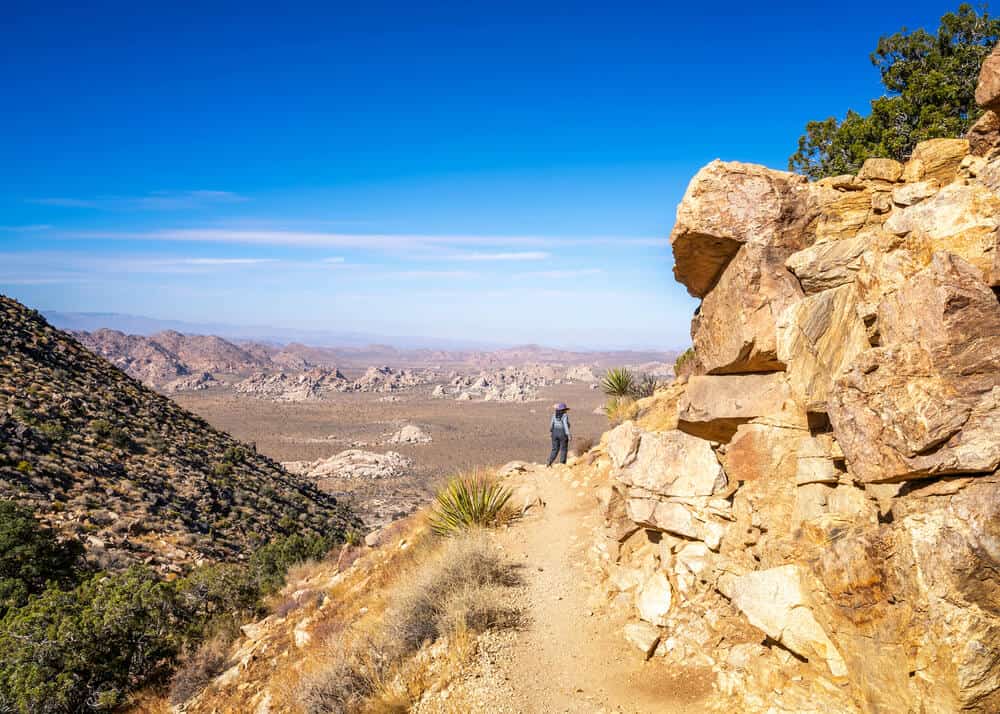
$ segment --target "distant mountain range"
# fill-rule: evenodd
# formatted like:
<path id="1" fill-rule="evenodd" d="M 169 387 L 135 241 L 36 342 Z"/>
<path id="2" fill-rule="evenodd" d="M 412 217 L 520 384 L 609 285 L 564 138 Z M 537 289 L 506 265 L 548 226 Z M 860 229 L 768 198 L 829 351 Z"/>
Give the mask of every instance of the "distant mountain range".
<path id="1" fill-rule="evenodd" d="M 321 347 L 362 347 L 375 344 L 392 346 L 402 349 L 432 348 L 441 349 L 493 349 L 506 346 L 498 343 L 406 336 L 390 336 L 356 332 L 341 332 L 280 327 L 235 325 L 222 323 L 199 323 L 161 319 L 117 313 L 99 313 L 43 311 L 43 315 L 53 325 L 61 329 L 73 331 L 94 331 L 104 328 L 135 335 L 151 335 L 166 331 L 174 331 L 185 334 L 213 335 L 232 340 L 250 340 L 268 343 L 283 344 L 298 342 Z"/>
<path id="2" fill-rule="evenodd" d="M 502 342 L 445 338 L 422 336 L 391 336 L 373 333 L 308 329 L 254 325 L 235 325 L 224 323 L 202 323 L 162 319 L 118 313 L 67 312 L 50 310 L 41 312 L 53 326 L 66 330 L 91 332 L 102 329 L 116 330 L 127 334 L 147 336 L 167 331 L 173 331 L 188 335 L 213 335 L 230 340 L 259 342 L 280 345 L 299 343 L 315 347 L 364 348 L 374 346 L 399 350 L 473 351 L 489 351 L 525 348 Z M 665 351 L 637 346 L 620 351 L 659 355 L 656 359 L 661 359 Z M 574 346 L 564 347 L 562 351 L 579 352 L 602 352 L 602 350 L 577 345 L 574 340 Z"/>
<path id="3" fill-rule="evenodd" d="M 576 352 L 531 345 L 494 350 L 401 349 L 384 345 L 367 345 L 363 347 L 321 347 L 294 342 L 283 345 L 241 340 L 230 341 L 216 335 L 184 334 L 171 329 L 146 336 L 126 333 L 102 327 L 93 331 L 73 331 L 73 335 L 87 348 L 147 385 L 166 393 L 208 388 L 254 374 L 282 372 L 295 373 L 316 368 L 358 370 L 374 365 L 389 365 L 395 368 L 437 368 L 471 372 L 532 364 L 560 366 L 584 365 L 600 369 L 623 365 L 662 365 L 673 362 L 677 353 L 624 351 Z"/>

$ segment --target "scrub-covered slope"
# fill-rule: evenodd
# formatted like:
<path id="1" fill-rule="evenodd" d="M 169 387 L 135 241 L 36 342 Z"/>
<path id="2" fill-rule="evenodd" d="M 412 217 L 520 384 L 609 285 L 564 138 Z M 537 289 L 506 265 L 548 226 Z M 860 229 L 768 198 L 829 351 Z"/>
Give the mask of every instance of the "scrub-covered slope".
<path id="1" fill-rule="evenodd" d="M 108 567 L 146 561 L 161 569 L 177 569 L 200 558 L 231 559 L 272 536 L 290 534 L 336 534 L 354 523 L 353 516 L 335 500 L 271 461 L 138 383 L 16 301 L 0 296 L 0 496 L 30 503 L 35 513 L 63 533 L 83 539 L 91 555 Z"/>

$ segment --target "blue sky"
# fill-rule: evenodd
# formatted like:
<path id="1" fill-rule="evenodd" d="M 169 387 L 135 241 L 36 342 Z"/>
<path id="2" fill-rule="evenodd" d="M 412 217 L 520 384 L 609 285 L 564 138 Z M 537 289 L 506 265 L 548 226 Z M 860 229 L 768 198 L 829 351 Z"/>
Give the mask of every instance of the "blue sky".
<path id="1" fill-rule="evenodd" d="M 950 5 L 922 2 L 873 3 L 845 0 L 837 4 L 559 3 L 178 3 L 157 9 L 146 3 L 8 3 L 0 35 L 3 88 L 0 104 L 0 290 L 40 309 L 119 312 L 174 319 L 573 346 L 684 347 L 694 302 L 672 279 L 668 237 L 677 203 L 694 171 L 715 157 L 784 166 L 806 121 L 865 107 L 881 88 L 867 57 L 880 37 L 904 26 L 933 28 Z"/>

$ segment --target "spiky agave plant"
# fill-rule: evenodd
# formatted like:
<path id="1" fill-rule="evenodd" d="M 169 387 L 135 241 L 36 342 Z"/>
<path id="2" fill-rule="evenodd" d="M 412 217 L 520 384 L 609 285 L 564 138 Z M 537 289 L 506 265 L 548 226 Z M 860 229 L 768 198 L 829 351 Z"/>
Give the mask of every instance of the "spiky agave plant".
<path id="1" fill-rule="evenodd" d="M 634 376 L 630 370 L 622 366 L 621 368 L 609 369 L 602 381 L 602 388 L 605 394 L 610 397 L 620 399 L 631 397 L 635 382 Z"/>
<path id="2" fill-rule="evenodd" d="M 486 527 L 496 525 L 505 520 L 509 516 L 508 502 L 511 497 L 511 491 L 492 478 L 478 473 L 468 475 L 459 475 L 451 479 L 437 494 L 430 519 L 431 528 L 434 533 L 444 536 L 451 535 L 476 526 Z"/>

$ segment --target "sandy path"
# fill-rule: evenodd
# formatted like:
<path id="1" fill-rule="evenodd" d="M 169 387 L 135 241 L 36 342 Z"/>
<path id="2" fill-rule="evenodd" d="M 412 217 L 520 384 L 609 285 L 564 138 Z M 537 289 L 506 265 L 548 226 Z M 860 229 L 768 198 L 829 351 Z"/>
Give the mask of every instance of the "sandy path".
<path id="1" fill-rule="evenodd" d="M 591 595 L 584 570 L 590 536 L 597 523 L 597 511 L 591 490 L 569 484 L 571 474 L 566 468 L 547 470 L 541 467 L 526 475 L 525 480 L 534 482 L 546 507 L 537 509 L 499 536 L 499 543 L 516 562 L 523 563 L 525 586 L 520 598 L 529 620 L 527 627 L 491 657 L 503 681 L 504 701 L 482 706 L 484 711 L 509 711 L 523 713 L 578 712 L 592 714 L 603 712 L 694 714 L 704 711 L 699 703 L 708 692 L 710 673 L 700 670 L 673 672 L 656 658 L 644 663 L 640 653 L 624 641 L 621 631 L 628 613 L 592 612 Z"/>

